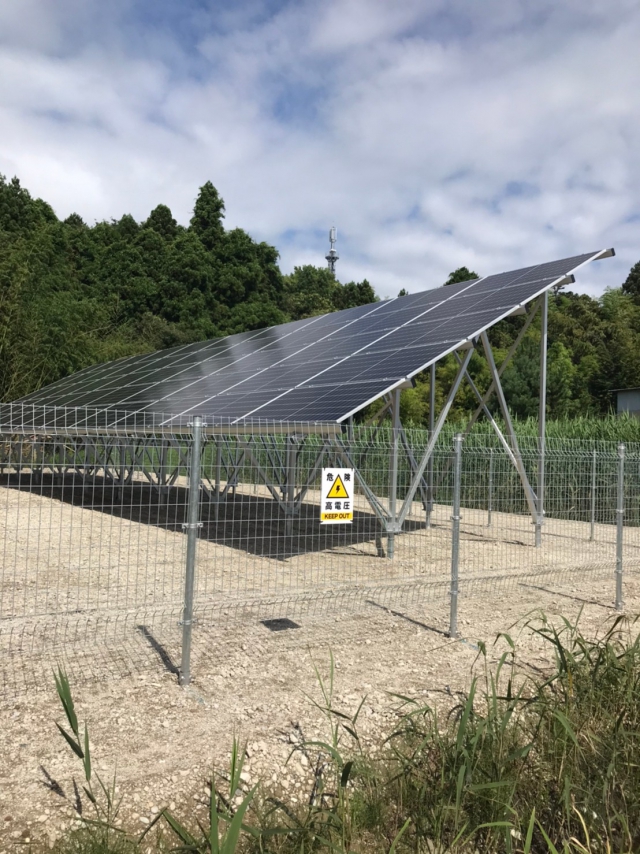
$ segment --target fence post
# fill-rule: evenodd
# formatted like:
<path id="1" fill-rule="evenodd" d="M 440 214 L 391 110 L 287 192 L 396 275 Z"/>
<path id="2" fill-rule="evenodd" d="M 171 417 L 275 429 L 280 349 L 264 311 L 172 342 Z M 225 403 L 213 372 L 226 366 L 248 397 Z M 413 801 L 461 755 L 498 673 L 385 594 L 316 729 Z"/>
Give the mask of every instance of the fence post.
<path id="1" fill-rule="evenodd" d="M 427 496 L 426 519 L 426 527 L 430 529 L 434 502 L 434 459 L 432 450 L 427 466 Z M 431 440 L 434 431 L 435 421 L 435 396 L 436 366 L 435 362 L 431 365 L 430 372 L 429 411 L 429 428 L 428 439 Z"/>
<path id="2" fill-rule="evenodd" d="M 191 680 L 190 661 L 193 615 L 195 568 L 195 564 L 198 530 L 201 525 L 199 520 L 201 471 L 202 418 L 197 416 L 193 418 L 192 430 L 193 428 L 189 470 L 188 515 L 187 520 L 182 527 L 187 530 L 187 542 L 184 605 L 182 623 L 183 628 L 180 685 L 188 685 Z"/>
<path id="3" fill-rule="evenodd" d="M 217 523 L 219 519 L 219 511 L 221 491 L 222 450 L 222 438 L 221 436 L 216 440 L 215 469 L 214 504 L 214 518 Z"/>
<path id="4" fill-rule="evenodd" d="M 459 637 L 457 626 L 457 621 L 459 582 L 459 547 L 460 525 L 460 502 L 461 468 L 462 434 L 457 433 L 454 438 L 454 477 L 452 527 L 451 568 L 450 611 L 449 637 L 454 638 Z"/>
<path id="5" fill-rule="evenodd" d="M 297 446 L 297 439 L 295 435 L 288 435 L 287 440 L 286 466 L 285 509 L 285 536 L 290 537 L 293 533 L 293 516 L 295 509 L 296 470 L 298 449 Z"/>
<path id="6" fill-rule="evenodd" d="M 492 510 L 493 488 L 493 466 L 494 462 L 493 449 L 490 447 L 488 486 L 488 506 L 487 527 L 491 527 L 492 523 Z"/>
<path id="7" fill-rule="evenodd" d="M 616 510 L 617 522 L 616 555 L 616 595 L 615 604 L 616 610 L 622 610 L 623 604 L 622 582 L 623 564 L 623 544 L 624 522 L 624 474 L 625 452 L 625 444 L 619 443 L 618 448 L 619 465 L 618 470 L 617 511 Z"/>
<path id="8" fill-rule="evenodd" d="M 590 540 L 595 541 L 595 527 L 596 505 L 596 478 L 597 456 L 597 452 L 595 447 L 593 451 L 592 466 L 591 499 L 591 517 Z"/>
<path id="9" fill-rule="evenodd" d="M 389 503 L 389 521 L 387 525 L 387 557 L 393 561 L 395 553 L 395 538 L 397 530 L 397 502 L 398 480 L 398 461 L 400 434 L 400 389 L 396 389 L 391 393 L 393 402 L 392 413 L 392 430 L 391 435 L 390 462 Z"/>

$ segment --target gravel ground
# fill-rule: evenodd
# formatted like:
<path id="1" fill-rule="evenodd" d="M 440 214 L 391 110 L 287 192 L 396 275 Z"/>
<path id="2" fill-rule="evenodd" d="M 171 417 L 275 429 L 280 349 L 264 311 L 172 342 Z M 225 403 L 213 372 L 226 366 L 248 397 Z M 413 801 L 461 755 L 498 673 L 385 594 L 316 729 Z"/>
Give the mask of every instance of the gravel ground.
<path id="1" fill-rule="evenodd" d="M 194 631 L 191 686 L 180 688 L 175 675 L 180 653 L 179 613 L 185 540 L 177 510 L 170 520 L 140 518 L 149 511 L 142 501 L 123 518 L 42 495 L 2 488 L 3 561 L 0 607 L 0 649 L 4 690 L 0 706 L 0 849 L 11 850 L 29 839 L 49 845 L 78 819 L 73 781 L 79 771 L 54 722 L 63 720 L 50 669 L 61 661 L 68 667 L 79 718 L 89 724 L 96 769 L 108 779 L 116 773 L 125 825 L 142 831 L 158 809 L 171 804 L 185 815 L 203 796 L 211 767 L 223 768 L 235 732 L 248 746 L 246 786 L 260 779 L 297 802 L 309 788 L 309 761 L 296 747 L 301 737 L 327 736 L 327 725 L 308 697 L 319 697 L 313 663 L 327 673 L 331 651 L 336 661 L 336 707 L 353 713 L 364 696 L 361 733 L 374 744 L 396 717 L 395 692 L 447 707 L 470 685 L 479 639 L 491 643 L 500 630 L 517 634 L 520 661 L 544 668 L 551 664 L 549 653 L 523 623 L 535 611 L 574 619 L 580 611 L 583 631 L 593 636 L 613 618 L 615 532 L 611 526 L 596 526 L 596 543 L 590 543 L 588 524 L 547 520 L 544 549 L 534 549 L 530 518 L 494 512 L 491 530 L 481 512 L 463 509 L 461 560 L 460 640 L 448 639 L 447 581 L 450 558 L 449 507 L 436 507 L 432 529 L 421 528 L 418 504 L 414 506 L 413 529 L 397 538 L 396 559 L 382 557 L 364 521 L 349 538 L 336 535 L 321 551 L 302 520 L 295 523 L 293 540 L 283 546 L 279 518 L 270 518 L 259 539 L 251 536 L 262 495 L 252 490 L 253 505 L 243 491 L 221 511 L 238 532 L 235 539 L 218 535 L 207 510 L 198 561 L 199 621 Z M 638 535 L 631 529 L 626 542 L 625 606 L 630 615 L 640 611 L 640 579 L 637 570 Z M 260 619 L 286 616 L 296 621 L 296 628 L 272 632 Z"/>
<path id="2" fill-rule="evenodd" d="M 518 659 L 543 668 L 551 664 L 550 654 L 529 631 L 521 631 L 528 614 L 539 609 L 573 619 L 581 612 L 582 631 L 592 635 L 603 630 L 615 614 L 611 607 L 611 581 L 582 578 L 552 590 L 524 584 L 516 596 L 467 600 L 460 628 L 464 636 L 456 641 L 445 636 L 448 617 L 446 603 L 392 612 L 378 607 L 362 614 L 311 616 L 294 629 L 274 632 L 257 623 L 198 628 L 195 635 L 192 685 L 182 689 L 167 665 L 167 654 L 136 659 L 136 648 L 129 648 L 128 675 L 111 675 L 98 681 L 80 682 L 73 687 L 79 719 L 89 723 L 96 769 L 107 778 L 116 773 L 119 791 L 124 796 L 121 817 L 126 827 L 142 831 L 158 809 L 168 805 L 185 815 L 205 796 L 205 784 L 212 767 L 224 767 L 234 733 L 248 744 L 246 786 L 260 779 L 289 797 L 294 804 L 309 791 L 309 765 L 300 751 L 286 763 L 300 736 L 327 736 L 327 725 L 308 697 L 320 698 L 313 665 L 328 673 L 330 650 L 335 658 L 336 708 L 352 713 L 365 696 L 360 725 L 363 735 L 373 742 L 391 726 L 396 714 L 395 692 L 447 707 L 469 686 L 480 638 L 490 643 L 499 631 L 509 630 L 518 637 Z M 9 850 L 29 839 L 49 845 L 77 819 L 73 779 L 79 780 L 77 764 L 53 724 L 62 717 L 51 676 L 43 686 L 3 700 L 0 758 L 0 817 L 3 825 L 2 850 Z M 626 582 L 627 609 L 632 613 L 640 609 L 640 585 L 635 577 Z M 112 660 L 124 661 L 122 647 Z"/>

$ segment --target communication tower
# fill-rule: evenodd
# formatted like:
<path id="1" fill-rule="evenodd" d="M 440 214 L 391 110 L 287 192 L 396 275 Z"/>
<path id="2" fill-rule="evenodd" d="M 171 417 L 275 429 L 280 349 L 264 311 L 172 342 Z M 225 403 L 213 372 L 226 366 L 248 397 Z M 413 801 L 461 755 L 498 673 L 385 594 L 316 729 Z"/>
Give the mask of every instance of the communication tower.
<path id="1" fill-rule="evenodd" d="M 328 263 L 328 267 L 332 274 L 335 274 L 335 265 L 337 260 L 339 260 L 339 256 L 335 248 L 337 237 L 337 230 L 334 225 L 330 230 L 329 234 L 330 244 L 330 248 L 329 253 L 325 256 Z"/>

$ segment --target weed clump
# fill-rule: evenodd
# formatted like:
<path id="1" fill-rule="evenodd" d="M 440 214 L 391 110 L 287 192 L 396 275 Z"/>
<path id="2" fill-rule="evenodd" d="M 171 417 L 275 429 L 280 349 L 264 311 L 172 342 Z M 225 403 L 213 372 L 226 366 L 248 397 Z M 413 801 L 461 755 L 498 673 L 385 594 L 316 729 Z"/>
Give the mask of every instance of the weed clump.
<path id="1" fill-rule="evenodd" d="M 362 705 L 350 716 L 335 707 L 333 658 L 326 677 L 316 668 L 320 698 L 309 698 L 327 719 L 327 738 L 303 741 L 293 749 L 306 751 L 313 770 L 311 788 L 302 804 L 294 804 L 265 790 L 242 792 L 240 785 L 243 752 L 235 740 L 224 794 L 213 778 L 207 823 L 181 824 L 164 809 L 157 818 L 174 839 L 127 838 L 113 828 L 114 801 L 108 786 L 93 788 L 88 733 L 78 725 L 66 677 L 60 672 L 56 683 L 72 732 L 61 732 L 83 765 L 87 796 L 97 811 L 83 832 L 101 836 L 106 846 L 83 851 L 147 851 L 151 845 L 191 852 L 270 854 L 301 852 L 371 852 L 426 854 L 498 852 L 509 854 L 632 852 L 640 850 L 640 642 L 633 622 L 619 616 L 600 639 L 587 639 L 576 624 L 563 619 L 559 628 L 543 616 L 526 624 L 553 653 L 554 665 L 545 674 L 517 661 L 516 645 L 509 634 L 500 634 L 491 648 L 481 642 L 469 692 L 445 714 L 405 696 L 396 696 L 397 723 L 374 754 L 364 745 L 357 728 Z M 69 838 L 61 843 L 59 854 L 80 851 Z"/>
<path id="2" fill-rule="evenodd" d="M 434 707 L 398 696 L 398 724 L 385 738 L 385 749 L 374 759 L 363 748 L 357 732 L 357 715 L 350 718 L 332 706 L 332 695 L 320 679 L 325 713 L 332 719 L 330 744 L 315 744 L 326 758 L 321 786 L 323 802 L 311 801 L 292 821 L 287 810 L 274 819 L 286 825 L 289 833 L 273 838 L 267 850 L 280 852 L 337 850 L 341 851 L 474 852 L 564 852 L 631 852 L 640 850 L 640 640 L 634 636 L 634 624 L 619 616 L 601 639 L 586 639 L 576 624 L 564 620 L 558 629 L 543 616 L 527 625 L 553 651 L 554 665 L 545 675 L 518 663 L 515 644 L 508 634 L 499 635 L 492 649 L 479 642 L 480 673 L 473 678 L 467 695 L 442 718 Z"/>

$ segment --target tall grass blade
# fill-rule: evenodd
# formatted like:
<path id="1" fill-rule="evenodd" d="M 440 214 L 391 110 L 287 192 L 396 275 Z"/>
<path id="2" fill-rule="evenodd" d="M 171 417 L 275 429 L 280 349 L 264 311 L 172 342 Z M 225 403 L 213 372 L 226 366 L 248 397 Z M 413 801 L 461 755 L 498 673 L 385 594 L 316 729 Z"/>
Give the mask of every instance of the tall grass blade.
<path id="1" fill-rule="evenodd" d="M 215 779 L 212 772 L 211 780 L 211 784 L 209 810 L 210 825 L 209 832 L 209 846 L 212 854 L 219 854 L 219 829 L 217 803 L 217 796 L 215 786 Z"/>
<path id="2" fill-rule="evenodd" d="M 248 807 L 254 796 L 257 787 L 254 787 L 248 794 L 237 809 L 231 822 L 230 823 L 219 850 L 219 854 L 234 854 L 237 847 L 244 816 Z"/>
<path id="3" fill-rule="evenodd" d="M 535 806 L 532 811 L 531 816 L 529 822 L 523 850 L 523 854 L 530 854 L 535 824 Z"/>
<path id="4" fill-rule="evenodd" d="M 560 854 L 560 853 L 551 840 L 544 828 L 537 819 L 536 823 L 548 847 L 550 854 Z"/>
<path id="5" fill-rule="evenodd" d="M 163 810 L 161 814 L 165 819 L 173 831 L 183 844 L 191 850 L 197 851 L 198 849 L 197 841 L 183 825 L 167 810 Z"/>
<path id="6" fill-rule="evenodd" d="M 73 733 L 78 737 L 79 735 L 77 717 L 75 711 L 68 678 L 65 672 L 59 666 L 58 673 L 54 675 L 57 693 L 61 701 L 68 721 Z"/>
<path id="7" fill-rule="evenodd" d="M 84 765 L 85 777 L 89 784 L 91 781 L 91 775 L 92 773 L 88 729 L 85 721 L 84 732 L 84 756 L 83 761 Z"/>
<path id="8" fill-rule="evenodd" d="M 471 684 L 470 691 L 464 706 L 462 715 L 458 725 L 457 737 L 456 742 L 456 747 L 459 754 L 462 750 L 467 730 L 467 726 L 470 718 L 473 713 L 473 705 L 477 684 L 475 677 Z"/>
<path id="9" fill-rule="evenodd" d="M 578 747 L 578 742 L 577 737 L 569 721 L 564 713 L 559 709 L 555 709 L 553 713 L 553 717 L 559 721 L 568 736 L 573 743 Z"/>
<path id="10" fill-rule="evenodd" d="M 351 773 L 353 766 L 353 761 L 347 761 L 343 767 L 340 779 L 340 787 L 345 788 L 348 784 Z"/>
<path id="11" fill-rule="evenodd" d="M 391 844 L 388 854 L 395 854 L 398 845 L 402 837 L 405 833 L 409 827 L 411 823 L 411 818 L 408 818 L 405 822 L 401 829 L 399 830 Z"/>
<path id="12" fill-rule="evenodd" d="M 61 725 L 56 722 L 56 726 L 67 742 L 73 751 L 80 759 L 84 759 L 84 753 L 82 749 L 79 745 L 66 731 Z"/>

